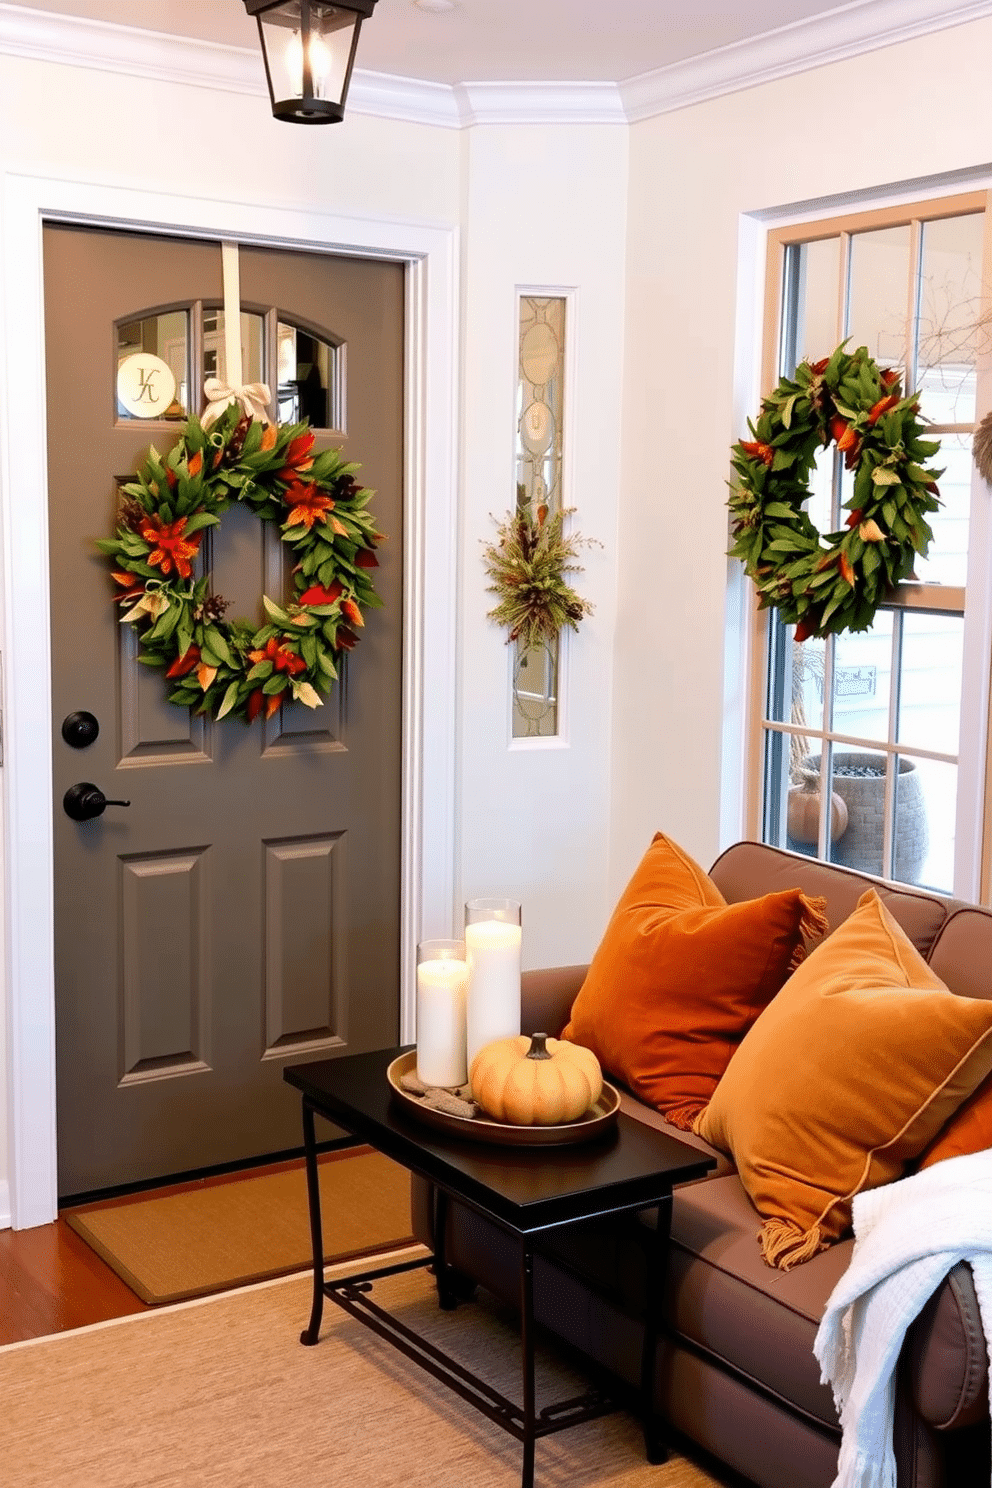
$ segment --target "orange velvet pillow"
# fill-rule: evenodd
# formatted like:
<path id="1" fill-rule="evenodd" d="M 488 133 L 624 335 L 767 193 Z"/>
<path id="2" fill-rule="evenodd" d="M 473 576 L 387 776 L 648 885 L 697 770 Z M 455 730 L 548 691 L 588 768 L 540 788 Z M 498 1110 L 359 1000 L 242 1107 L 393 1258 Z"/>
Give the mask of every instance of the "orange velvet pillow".
<path id="1" fill-rule="evenodd" d="M 592 1049 L 604 1069 L 686 1131 L 710 1097 L 745 1032 L 805 954 L 804 933 L 817 938 L 826 927 L 822 901 L 811 902 L 796 888 L 729 905 L 708 875 L 670 839 L 657 833 L 618 903 L 561 1036 Z"/>
<path id="2" fill-rule="evenodd" d="M 742 1182 L 764 1220 L 760 1236 L 764 1259 L 783 1269 L 808 1258 L 849 1229 L 853 1196 L 899 1177 L 992 1069 L 992 1001 L 957 996 L 932 972 L 872 889 L 868 890 L 850 917 L 813 953 L 755 1022 L 693 1130 L 735 1159 Z"/>
<path id="3" fill-rule="evenodd" d="M 988 1077 L 965 1102 L 941 1130 L 925 1151 L 918 1165 L 922 1169 L 943 1160 L 992 1148 L 992 1077 Z"/>

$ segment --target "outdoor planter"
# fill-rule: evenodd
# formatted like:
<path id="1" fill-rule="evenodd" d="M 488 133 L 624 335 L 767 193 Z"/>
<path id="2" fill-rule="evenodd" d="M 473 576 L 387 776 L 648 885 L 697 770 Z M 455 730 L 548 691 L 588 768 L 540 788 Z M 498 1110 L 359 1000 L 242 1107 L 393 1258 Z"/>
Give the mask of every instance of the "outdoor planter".
<path id="1" fill-rule="evenodd" d="M 875 752 L 834 750 L 832 792 L 841 797 L 847 808 L 847 829 L 831 845 L 831 861 L 860 871 L 883 876 L 883 845 L 886 756 Z M 923 787 L 915 763 L 906 757 L 899 757 L 895 820 L 895 879 L 910 883 L 918 882 L 928 848 L 928 827 Z M 819 775 L 821 756 L 817 754 L 805 757 L 802 769 Z"/>

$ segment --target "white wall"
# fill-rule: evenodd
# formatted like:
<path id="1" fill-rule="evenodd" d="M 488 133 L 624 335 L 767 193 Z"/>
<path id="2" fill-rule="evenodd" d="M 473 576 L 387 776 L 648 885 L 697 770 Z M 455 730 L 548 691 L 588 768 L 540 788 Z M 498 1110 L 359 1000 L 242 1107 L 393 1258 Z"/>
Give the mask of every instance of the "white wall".
<path id="1" fill-rule="evenodd" d="M 627 308 L 618 627 L 615 653 L 611 894 L 619 891 L 655 829 L 665 829 L 706 865 L 737 832 L 732 802 L 721 818 L 720 772 L 735 778 L 737 734 L 727 726 L 729 758 L 720 759 L 727 708 L 739 700 L 741 680 L 737 643 L 723 650 L 728 594 L 726 483 L 730 473 L 729 450 L 755 406 L 740 399 L 754 366 L 753 347 L 734 340 L 743 218 L 819 198 L 880 190 L 899 182 L 979 168 L 992 159 L 992 119 L 988 107 L 988 59 L 992 53 L 992 22 L 983 20 L 642 122 L 632 127 L 627 276 Z M 740 319 L 750 336 L 761 317 L 760 283 L 745 263 L 741 276 Z M 740 565 L 730 569 L 732 635 Z"/>
<path id="2" fill-rule="evenodd" d="M 253 207 L 292 210 L 300 241 L 316 235 L 323 215 L 431 225 L 459 234 L 463 291 L 458 321 L 452 328 L 461 357 L 461 408 L 448 438 L 461 457 L 458 498 L 459 604 L 446 619 L 456 630 L 456 820 L 450 924 L 435 903 L 424 933 L 447 933 L 460 919 L 462 899 L 476 893 L 510 893 L 524 901 L 527 964 L 575 959 L 590 954 L 607 911 L 611 675 L 619 482 L 627 129 L 611 125 L 534 129 L 492 125 L 465 131 L 351 115 L 332 129 L 296 129 L 274 121 L 260 98 L 3 56 L 0 60 L 0 185 L 21 176 L 93 184 L 93 192 L 133 192 L 138 218 L 143 192 L 199 198 L 218 231 Z M 504 637 L 488 620 L 479 540 L 493 535 L 490 515 L 504 512 L 512 500 L 516 289 L 518 285 L 563 287 L 573 291 L 574 400 L 568 496 L 579 508 L 578 526 L 605 545 L 590 552 L 580 583 L 597 610 L 568 652 L 571 677 L 568 746 L 536 752 L 508 748 L 508 658 Z M 13 1088 L 0 1045 L 0 1226 L 6 1220 L 7 1147 L 12 1135 L 3 1125 Z M 9 354 L 0 395 L 0 424 L 16 424 L 19 389 L 16 354 Z M 34 868 L 44 865 L 46 845 L 41 808 Z M 0 502 L 19 499 L 4 463 Z M 3 635 L 5 671 L 15 637 Z"/>
<path id="3" fill-rule="evenodd" d="M 469 134 L 464 264 L 463 575 L 461 741 L 461 862 L 463 895 L 509 895 L 523 902 L 525 964 L 536 966 L 590 958 L 605 923 L 616 537 L 621 496 L 619 423 L 622 373 L 627 131 L 623 126 L 476 128 Z M 573 374 L 565 385 L 564 505 L 576 506 L 573 529 L 604 544 L 583 550 L 576 586 L 596 610 L 564 647 L 567 699 L 564 738 L 558 743 L 517 740 L 510 749 L 509 656 L 505 633 L 485 617 L 496 601 L 487 591 L 480 550 L 515 500 L 514 432 L 518 333 L 516 287 L 571 289 L 565 353 Z"/>

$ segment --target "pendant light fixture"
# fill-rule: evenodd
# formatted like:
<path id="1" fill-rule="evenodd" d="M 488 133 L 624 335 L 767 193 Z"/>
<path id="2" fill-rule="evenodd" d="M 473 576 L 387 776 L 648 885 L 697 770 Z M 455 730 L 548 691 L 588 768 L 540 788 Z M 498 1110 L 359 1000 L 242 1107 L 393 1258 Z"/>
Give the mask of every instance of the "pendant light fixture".
<path id="1" fill-rule="evenodd" d="M 277 118 L 297 123 L 314 124 L 337 122 L 342 119 L 362 22 L 371 15 L 377 0 L 350 0 L 345 4 L 333 4 L 318 0 L 244 0 L 246 11 L 257 20 L 273 114 Z"/>

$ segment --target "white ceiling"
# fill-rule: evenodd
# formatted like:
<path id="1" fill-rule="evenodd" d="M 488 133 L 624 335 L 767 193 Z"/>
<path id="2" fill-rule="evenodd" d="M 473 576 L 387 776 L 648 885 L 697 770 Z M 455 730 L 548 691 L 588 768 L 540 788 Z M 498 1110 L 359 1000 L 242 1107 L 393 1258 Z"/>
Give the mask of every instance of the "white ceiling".
<path id="1" fill-rule="evenodd" d="M 458 0 L 454 8 L 442 14 L 428 13 L 410 0 L 380 0 L 362 30 L 357 66 L 365 71 L 446 84 L 474 82 L 621 82 L 759 37 L 802 29 L 803 24 L 828 15 L 863 29 L 874 11 L 882 22 L 891 17 L 895 0 L 748 0 L 611 0 Z M 257 48 L 257 30 L 240 0 L 6 0 L 8 5 L 250 49 Z M 965 12 L 974 7 L 958 4 L 950 9 Z"/>

